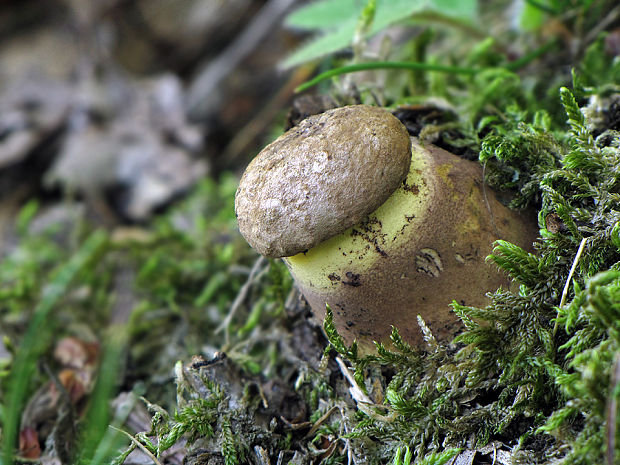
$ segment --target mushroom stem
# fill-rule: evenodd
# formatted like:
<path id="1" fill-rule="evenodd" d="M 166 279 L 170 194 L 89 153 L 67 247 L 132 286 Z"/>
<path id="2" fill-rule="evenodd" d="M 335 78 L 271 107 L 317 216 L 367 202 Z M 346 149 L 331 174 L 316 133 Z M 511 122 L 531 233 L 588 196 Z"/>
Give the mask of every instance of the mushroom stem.
<path id="1" fill-rule="evenodd" d="M 495 240 L 503 239 L 528 247 L 537 235 L 536 223 L 501 204 L 491 191 L 484 199 L 481 167 L 476 163 L 458 157 L 437 147 L 422 145 L 412 137 L 412 156 L 410 170 L 402 185 L 376 210 L 359 223 L 307 251 L 284 259 L 301 291 L 319 319 L 324 319 L 326 303 L 333 309 L 335 326 L 348 343 L 357 340 L 363 352 L 374 351 L 373 341 L 389 342 L 392 325 L 397 327 L 405 340 L 414 345 L 423 346 L 423 337 L 417 323 L 417 314 L 421 316 L 439 340 L 450 340 L 462 327 L 449 306 L 453 300 L 465 305 L 482 306 L 488 302 L 485 294 L 510 283 L 493 266 L 485 262 Z"/>

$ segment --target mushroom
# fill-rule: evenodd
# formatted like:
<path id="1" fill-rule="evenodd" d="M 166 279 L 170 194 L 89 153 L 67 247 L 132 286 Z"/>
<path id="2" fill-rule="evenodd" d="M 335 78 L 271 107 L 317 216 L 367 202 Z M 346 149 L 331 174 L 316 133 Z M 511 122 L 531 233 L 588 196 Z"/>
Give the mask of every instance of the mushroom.
<path id="1" fill-rule="evenodd" d="M 433 146 L 420 144 L 390 112 L 376 107 L 356 105 L 334 109 L 308 118 L 266 147 L 247 167 L 236 194 L 235 207 L 240 231 L 253 248 L 267 257 L 282 257 L 317 318 L 324 319 L 327 303 L 332 308 L 336 327 L 348 343 L 356 339 L 362 352 L 373 352 L 373 341 L 389 342 L 392 325 L 397 327 L 405 340 L 420 347 L 425 343 L 416 318 L 421 316 L 439 340 L 450 340 L 462 327 L 449 305 L 454 300 L 466 305 L 481 306 L 487 303 L 486 293 L 508 284 L 507 278 L 485 261 L 495 240 L 500 238 L 528 247 L 537 235 L 536 224 L 500 203 L 491 191 L 483 189 L 481 166 Z"/>

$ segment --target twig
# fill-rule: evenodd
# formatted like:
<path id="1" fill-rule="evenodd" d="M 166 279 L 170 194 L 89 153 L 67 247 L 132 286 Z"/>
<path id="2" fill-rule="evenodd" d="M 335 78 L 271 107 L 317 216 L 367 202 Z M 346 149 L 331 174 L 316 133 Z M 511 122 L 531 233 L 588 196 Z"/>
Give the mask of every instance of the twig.
<path id="1" fill-rule="evenodd" d="M 325 421 L 335 412 L 339 410 L 340 409 L 336 406 L 331 407 L 326 413 L 317 420 L 312 427 L 304 437 L 308 438 L 314 435 L 314 434 Z"/>
<path id="2" fill-rule="evenodd" d="M 203 117 L 202 113 L 210 107 L 208 99 L 216 94 L 215 90 L 222 80 L 232 72 L 238 65 L 257 45 L 268 34 L 272 31 L 274 26 L 280 19 L 297 0 L 269 0 L 255 16 L 250 23 L 239 36 L 214 59 L 201 68 L 189 88 L 187 95 L 187 111 L 193 117 Z"/>
<path id="3" fill-rule="evenodd" d="M 341 435 L 340 440 L 344 442 L 344 449 L 347 453 L 347 465 L 351 465 L 352 463 L 357 464 L 357 458 L 353 452 L 350 439 L 346 435 L 349 433 L 347 425 L 347 419 L 342 408 L 343 407 L 339 407 L 340 414 L 342 418 L 341 427 Z M 343 436 L 342 431 L 344 431 L 344 435 Z"/>
<path id="4" fill-rule="evenodd" d="M 254 264 L 246 281 L 241 288 L 232 304 L 227 316 L 215 331 L 216 334 L 221 332 L 229 327 L 235 314 L 238 310 L 245 299 L 253 283 L 259 276 L 259 271 L 266 260 L 263 256 L 260 256 Z M 228 333 L 226 333 L 226 338 L 228 339 Z M 266 267 L 261 273 L 265 271 Z M 228 345 L 228 340 L 226 342 Z"/>
<path id="5" fill-rule="evenodd" d="M 559 306 L 561 308 L 564 306 L 566 299 L 570 283 L 578 262 L 582 254 L 587 238 L 582 238 L 579 248 L 576 255 L 574 259 L 562 293 L 561 300 Z"/>
<path id="6" fill-rule="evenodd" d="M 316 67 L 316 65 L 309 65 L 301 66 L 294 71 L 292 75 L 271 100 L 239 131 L 223 151 L 222 158 L 230 162 L 235 161 L 240 155 L 245 154 L 246 150 L 255 139 L 270 125 L 272 125 L 276 115 L 282 108 L 290 98 L 295 91 L 296 87 L 308 79 Z"/>
<path id="7" fill-rule="evenodd" d="M 282 416 L 280 416 L 280 420 L 285 424 L 287 428 L 294 431 L 312 427 L 312 423 L 308 421 L 305 421 L 301 423 L 291 423 L 289 420 Z"/>
<path id="8" fill-rule="evenodd" d="M 163 465 L 143 444 L 130 434 L 127 432 L 111 425 L 107 425 L 112 429 L 124 434 L 153 461 L 156 465 Z"/>
<path id="9" fill-rule="evenodd" d="M 592 42 L 598 37 L 601 32 L 617 19 L 620 15 L 620 6 L 616 6 L 615 8 L 611 9 L 601 21 L 592 29 L 588 33 L 585 38 L 585 44 L 588 44 Z"/>
<path id="10" fill-rule="evenodd" d="M 356 402 L 363 402 L 367 404 L 373 404 L 372 400 L 367 396 L 359 386 L 351 373 L 340 356 L 336 356 L 336 361 L 343 375 L 351 385 L 350 390 L 353 397 Z"/>
<path id="11" fill-rule="evenodd" d="M 389 421 L 389 418 L 370 409 L 371 406 L 384 407 L 374 403 L 363 391 L 359 386 L 340 356 L 336 356 L 336 360 L 343 375 L 351 385 L 349 391 L 356 403 L 359 409 L 361 410 L 369 416 L 384 421 Z"/>

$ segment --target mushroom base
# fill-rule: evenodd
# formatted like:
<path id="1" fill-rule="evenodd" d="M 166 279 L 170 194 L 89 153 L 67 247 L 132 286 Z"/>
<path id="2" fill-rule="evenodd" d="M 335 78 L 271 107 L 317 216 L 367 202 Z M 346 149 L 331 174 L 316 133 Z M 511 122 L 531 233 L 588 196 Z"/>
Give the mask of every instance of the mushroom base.
<path id="1" fill-rule="evenodd" d="M 284 259 L 301 291 L 319 319 L 324 319 L 326 303 L 332 308 L 336 327 L 348 344 L 356 339 L 363 354 L 375 351 L 373 340 L 388 344 L 392 326 L 396 327 L 405 341 L 415 346 L 424 347 L 424 340 L 416 318 L 419 314 L 438 340 L 448 341 L 460 331 L 461 324 L 449 305 L 454 300 L 463 305 L 484 306 L 489 302 L 486 293 L 509 285 L 507 278 L 485 261 L 496 239 L 504 239 L 529 249 L 538 232 L 535 218 L 522 215 L 502 205 L 490 189 L 483 190 L 481 168 L 477 163 L 465 160 L 434 146 L 423 147 L 412 138 L 412 159 L 410 172 L 400 188 L 378 209 L 359 224 L 303 253 Z"/>

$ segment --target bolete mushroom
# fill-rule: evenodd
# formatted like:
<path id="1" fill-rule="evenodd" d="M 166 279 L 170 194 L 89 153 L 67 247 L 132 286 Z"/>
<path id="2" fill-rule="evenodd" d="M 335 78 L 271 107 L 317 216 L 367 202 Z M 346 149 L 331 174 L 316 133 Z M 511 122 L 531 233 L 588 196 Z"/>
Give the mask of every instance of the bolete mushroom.
<path id="1" fill-rule="evenodd" d="M 422 146 L 390 112 L 376 107 L 357 105 L 334 109 L 308 118 L 266 147 L 248 166 L 241 180 L 235 199 L 235 207 L 240 231 L 253 248 L 267 257 L 283 257 L 302 293 L 319 319 L 324 318 L 327 304 L 332 308 L 337 329 L 349 344 L 356 338 L 363 352 L 373 351 L 373 341 L 389 342 L 392 325 L 396 326 L 405 340 L 414 345 L 423 345 L 423 338 L 416 319 L 420 314 L 436 337 L 444 341 L 455 335 L 461 325 L 449 306 L 453 299 L 468 305 L 480 306 L 486 303 L 485 293 L 508 284 L 506 277 L 485 261 L 495 240 L 500 238 L 528 247 L 537 234 L 535 223 L 502 205 L 488 188 L 484 194 L 480 166 L 432 145 Z"/>

